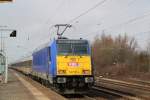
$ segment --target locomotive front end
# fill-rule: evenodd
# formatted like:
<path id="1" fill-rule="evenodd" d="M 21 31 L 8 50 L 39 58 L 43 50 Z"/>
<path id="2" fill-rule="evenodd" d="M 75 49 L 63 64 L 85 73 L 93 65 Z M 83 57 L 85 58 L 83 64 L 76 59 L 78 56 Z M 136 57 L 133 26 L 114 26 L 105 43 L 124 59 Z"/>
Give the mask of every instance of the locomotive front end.
<path id="1" fill-rule="evenodd" d="M 58 82 L 66 93 L 66 90 L 70 90 L 74 92 L 72 93 L 79 93 L 84 92 L 92 86 L 94 81 L 93 74 L 91 59 L 91 55 L 90 48 L 89 44 L 87 40 L 74 40 L 62 39 L 58 39 L 57 42 L 57 55 L 56 60 L 57 66 L 56 71 L 57 69 L 57 84 Z M 70 91 L 67 93 L 71 93 Z"/>

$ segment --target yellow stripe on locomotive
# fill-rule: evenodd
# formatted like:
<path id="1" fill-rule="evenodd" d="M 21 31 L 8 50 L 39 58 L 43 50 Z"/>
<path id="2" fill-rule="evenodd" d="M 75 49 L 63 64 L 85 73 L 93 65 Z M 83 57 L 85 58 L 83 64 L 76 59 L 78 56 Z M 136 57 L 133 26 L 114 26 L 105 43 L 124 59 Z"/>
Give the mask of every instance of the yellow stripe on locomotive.
<path id="1" fill-rule="evenodd" d="M 84 56 L 86 55 L 82 56 L 72 56 L 68 55 L 67 57 L 67 55 L 65 56 L 59 55 L 59 57 L 58 55 L 56 59 L 57 63 L 57 75 L 66 75 L 71 76 L 75 75 L 75 76 L 79 75 L 77 76 L 82 75 L 92 75 L 91 57 L 88 55 Z"/>

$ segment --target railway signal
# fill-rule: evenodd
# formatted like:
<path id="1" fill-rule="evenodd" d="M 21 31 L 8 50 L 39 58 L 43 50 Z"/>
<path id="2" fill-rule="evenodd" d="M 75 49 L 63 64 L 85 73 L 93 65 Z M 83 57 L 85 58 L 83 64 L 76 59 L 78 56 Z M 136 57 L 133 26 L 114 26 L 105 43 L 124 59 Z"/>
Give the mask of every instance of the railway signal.
<path id="1" fill-rule="evenodd" d="M 16 37 L 17 33 L 16 29 L 15 31 L 14 29 L 10 35 L 10 37 Z"/>

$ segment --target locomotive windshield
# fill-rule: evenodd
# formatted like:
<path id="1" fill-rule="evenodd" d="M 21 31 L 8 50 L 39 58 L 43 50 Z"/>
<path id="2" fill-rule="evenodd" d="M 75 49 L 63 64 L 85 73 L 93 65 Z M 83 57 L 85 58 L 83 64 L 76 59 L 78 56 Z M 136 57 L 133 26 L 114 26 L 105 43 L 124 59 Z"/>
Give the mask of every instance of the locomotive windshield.
<path id="1" fill-rule="evenodd" d="M 83 54 L 88 54 L 88 42 L 84 40 L 57 40 L 57 46 L 58 54 L 72 54 L 79 55 L 77 54 L 83 55 L 81 54 L 85 55 Z"/>

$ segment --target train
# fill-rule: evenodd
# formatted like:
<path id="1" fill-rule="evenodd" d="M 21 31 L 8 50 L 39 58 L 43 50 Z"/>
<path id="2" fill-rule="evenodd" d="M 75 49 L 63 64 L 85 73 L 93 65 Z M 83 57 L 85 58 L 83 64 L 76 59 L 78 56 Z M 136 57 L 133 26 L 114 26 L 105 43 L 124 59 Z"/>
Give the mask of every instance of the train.
<path id="1" fill-rule="evenodd" d="M 73 39 L 63 38 L 59 38 L 53 40 L 48 43 L 43 47 L 34 51 L 32 55 L 32 65 L 31 70 L 27 69 L 28 68 L 17 67 L 17 70 L 19 70 L 23 72 L 28 74 L 34 78 L 38 79 L 44 82 L 48 82 L 49 85 L 53 87 L 58 91 L 63 94 L 81 94 L 85 93 L 93 86 L 94 82 L 94 78 L 92 61 L 91 54 L 91 48 L 89 43 L 88 40 L 82 39 Z"/>

